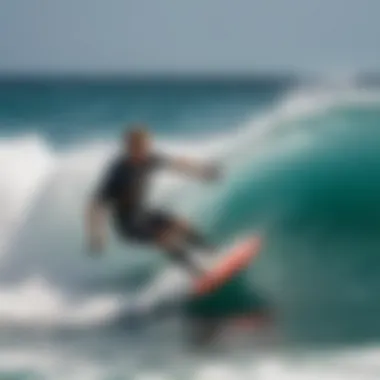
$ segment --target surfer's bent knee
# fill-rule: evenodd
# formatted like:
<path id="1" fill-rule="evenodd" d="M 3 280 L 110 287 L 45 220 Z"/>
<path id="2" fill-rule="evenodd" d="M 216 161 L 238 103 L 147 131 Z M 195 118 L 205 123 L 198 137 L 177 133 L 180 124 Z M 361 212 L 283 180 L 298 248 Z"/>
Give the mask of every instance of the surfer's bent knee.
<path id="1" fill-rule="evenodd" d="M 174 246 L 173 245 L 177 239 L 178 235 L 176 229 L 173 227 L 168 227 L 166 228 L 161 230 L 157 232 L 156 237 L 156 243 L 160 246 L 164 248 L 168 248 L 172 246 Z"/>
<path id="2" fill-rule="evenodd" d="M 183 219 L 178 219 L 175 221 L 175 225 L 178 230 L 182 232 L 188 232 L 186 231 L 190 230 L 190 225 L 188 221 Z"/>

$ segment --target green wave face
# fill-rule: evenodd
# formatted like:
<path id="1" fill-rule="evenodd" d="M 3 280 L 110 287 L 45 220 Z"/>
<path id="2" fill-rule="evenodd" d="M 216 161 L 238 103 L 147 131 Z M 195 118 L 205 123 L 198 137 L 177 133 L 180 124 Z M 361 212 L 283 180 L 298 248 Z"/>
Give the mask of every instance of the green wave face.
<path id="1" fill-rule="evenodd" d="M 217 210 L 210 229 L 217 240 L 223 243 L 240 234 L 258 232 L 265 234 L 264 247 L 259 260 L 211 295 L 191 302 L 188 311 L 198 316 L 241 314 L 263 309 L 269 305 L 279 314 L 289 333 L 299 339 L 361 339 L 380 337 L 380 304 L 377 299 L 380 288 L 380 127 L 380 109 L 376 106 L 332 108 L 329 112 L 282 126 L 282 132 L 271 140 L 269 150 L 275 154 L 263 154 L 247 151 L 247 160 L 244 167 L 240 168 L 239 179 L 232 180 L 212 206 Z M 301 137 L 304 144 L 291 144 Z"/>

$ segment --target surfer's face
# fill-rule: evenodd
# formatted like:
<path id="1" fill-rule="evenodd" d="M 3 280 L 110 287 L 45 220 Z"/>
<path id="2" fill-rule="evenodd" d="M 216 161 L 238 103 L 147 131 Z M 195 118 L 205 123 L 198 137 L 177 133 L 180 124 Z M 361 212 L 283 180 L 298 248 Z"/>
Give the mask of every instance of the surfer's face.
<path id="1" fill-rule="evenodd" d="M 132 133 L 128 138 L 126 142 L 126 147 L 128 151 L 129 156 L 133 159 L 139 161 L 146 159 L 149 155 L 151 148 L 151 142 L 149 136 L 144 132 L 139 132 L 137 133 Z"/>

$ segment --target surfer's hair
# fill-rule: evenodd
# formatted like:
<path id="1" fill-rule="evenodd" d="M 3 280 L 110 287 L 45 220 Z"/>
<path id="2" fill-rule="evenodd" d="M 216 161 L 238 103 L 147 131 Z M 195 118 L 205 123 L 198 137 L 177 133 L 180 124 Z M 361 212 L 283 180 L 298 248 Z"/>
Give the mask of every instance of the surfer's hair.
<path id="1" fill-rule="evenodd" d="M 138 140 L 145 139 L 149 137 L 149 133 L 146 125 L 142 123 L 134 123 L 129 126 L 124 132 L 124 139 L 129 140 Z"/>

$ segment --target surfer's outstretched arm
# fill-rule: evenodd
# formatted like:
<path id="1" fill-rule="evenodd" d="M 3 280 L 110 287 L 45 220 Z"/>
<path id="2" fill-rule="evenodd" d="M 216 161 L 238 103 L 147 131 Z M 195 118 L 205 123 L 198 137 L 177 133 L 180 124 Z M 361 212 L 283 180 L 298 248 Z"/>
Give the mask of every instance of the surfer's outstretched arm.
<path id="1" fill-rule="evenodd" d="M 220 172 L 219 167 L 213 164 L 207 164 L 199 162 L 186 158 L 176 157 L 178 158 L 173 158 L 169 160 L 169 167 L 172 169 L 185 174 L 197 177 L 198 178 L 206 180 L 217 180 L 220 176 Z"/>

